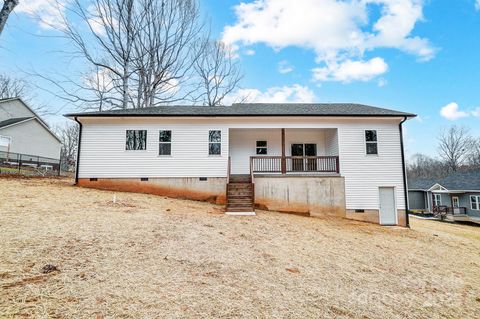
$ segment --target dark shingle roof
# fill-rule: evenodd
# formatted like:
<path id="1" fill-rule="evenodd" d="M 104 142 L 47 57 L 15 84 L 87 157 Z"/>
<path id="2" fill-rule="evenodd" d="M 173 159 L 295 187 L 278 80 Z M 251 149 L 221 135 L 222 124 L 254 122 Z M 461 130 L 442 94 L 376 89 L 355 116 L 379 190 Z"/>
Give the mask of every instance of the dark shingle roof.
<path id="1" fill-rule="evenodd" d="M 480 170 L 476 170 L 474 171 L 462 172 L 458 172 L 450 175 L 445 178 L 438 183 L 443 186 L 449 190 L 480 190 Z"/>
<path id="2" fill-rule="evenodd" d="M 13 118 L 5 120 L 0 122 L 0 128 L 10 125 L 15 124 L 22 121 L 34 118 L 32 117 L 20 117 L 18 118 Z"/>
<path id="3" fill-rule="evenodd" d="M 360 104 L 327 103 L 317 104 L 303 104 L 291 103 L 283 104 L 252 103 L 248 104 L 234 104 L 231 106 L 218 106 L 214 107 L 204 106 L 163 106 L 137 109 L 117 110 L 94 112 L 74 113 L 64 115 L 68 117 L 91 116 L 346 116 L 401 117 L 415 117 L 415 114 L 407 113 Z"/>
<path id="4" fill-rule="evenodd" d="M 480 191 L 480 170 L 471 170 L 473 171 L 459 172 L 453 173 L 444 178 L 434 179 L 429 179 L 425 178 L 419 179 L 409 179 L 408 182 L 409 189 L 419 189 L 426 190 L 430 188 L 437 183 L 451 191 L 455 190 L 458 191 L 467 190 L 471 190 Z"/>
<path id="5" fill-rule="evenodd" d="M 436 179 L 428 178 L 418 178 L 412 179 L 414 178 L 409 178 L 408 181 L 408 188 L 411 190 L 426 190 L 432 187 L 437 181 Z"/>

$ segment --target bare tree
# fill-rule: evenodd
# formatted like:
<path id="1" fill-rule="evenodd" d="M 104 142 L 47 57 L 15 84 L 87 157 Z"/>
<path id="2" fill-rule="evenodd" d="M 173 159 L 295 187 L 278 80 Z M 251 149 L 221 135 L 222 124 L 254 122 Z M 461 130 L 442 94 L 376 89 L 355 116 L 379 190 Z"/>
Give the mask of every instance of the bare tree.
<path id="1" fill-rule="evenodd" d="M 22 80 L 9 77 L 10 76 L 0 74 L 0 99 L 4 99 L 8 98 L 28 96 L 28 84 Z"/>
<path id="2" fill-rule="evenodd" d="M 462 164 L 464 164 L 468 157 L 470 153 L 473 142 L 468 129 L 464 127 L 460 127 L 453 125 L 448 130 L 444 131 L 438 139 L 439 145 L 439 153 L 440 157 L 444 160 L 449 170 L 454 172 L 458 170 Z"/>
<path id="3" fill-rule="evenodd" d="M 54 128 L 55 132 L 58 136 L 62 142 L 61 155 L 61 160 L 62 170 L 68 171 L 72 171 L 74 169 L 76 161 L 76 156 L 78 147 L 79 127 L 76 123 L 70 122 L 65 124 L 62 126 L 58 126 Z"/>
<path id="4" fill-rule="evenodd" d="M 475 169 L 480 169 L 480 138 L 475 138 L 472 142 L 471 150 L 468 156 L 468 164 L 470 168 Z"/>
<path id="5" fill-rule="evenodd" d="M 223 98 L 237 89 L 242 76 L 238 62 L 234 58 L 232 51 L 223 42 L 206 42 L 206 45 L 201 45 L 198 49 L 201 52 L 194 66 L 195 71 L 200 80 L 200 94 L 198 98 L 204 105 L 213 106 L 222 105 Z"/>
<path id="6" fill-rule="evenodd" d="M 407 171 L 408 177 L 413 179 L 422 178 L 442 178 L 446 176 L 448 172 L 445 164 L 441 161 L 437 159 L 432 158 L 426 155 L 418 153 L 413 155 L 407 162 Z"/>
<path id="7" fill-rule="evenodd" d="M 0 15 L 0 36 L 2 33 L 9 16 L 14 9 L 18 4 L 20 0 L 4 0 L 2 10 L 1 8 Z"/>
<path id="8" fill-rule="evenodd" d="M 47 115 L 53 114 L 52 110 L 46 105 L 32 102 L 35 100 L 36 95 L 30 83 L 24 80 L 7 76 L 9 75 L 0 74 L 0 99 L 15 98 L 20 97 L 26 103 L 38 114 L 42 116 Z"/>
<path id="9" fill-rule="evenodd" d="M 139 108 L 178 101 L 190 95 L 189 82 L 191 78 L 190 73 L 197 56 L 193 46 L 203 28 L 196 0 L 92 0 L 88 5 L 79 0 L 72 0 L 65 11 L 69 13 L 63 16 L 65 26 L 57 29 L 73 46 L 73 52 L 68 52 L 72 57 L 84 62 L 86 69 L 79 75 L 80 81 L 59 75 L 55 77 L 38 75 L 57 88 L 55 94 L 84 108 Z"/>
<path id="10" fill-rule="evenodd" d="M 148 107 L 185 100 L 192 94 L 195 88 L 191 82 L 194 65 L 201 53 L 195 50 L 195 44 L 201 42 L 200 38 L 204 25 L 201 19 L 198 5 L 196 0 L 165 0 L 161 1 L 151 0 L 141 0 L 141 6 L 144 13 L 144 21 L 142 30 L 134 40 L 135 56 L 133 63 L 135 70 L 134 82 L 136 83 L 137 92 L 136 96 L 137 100 L 135 107 Z"/>

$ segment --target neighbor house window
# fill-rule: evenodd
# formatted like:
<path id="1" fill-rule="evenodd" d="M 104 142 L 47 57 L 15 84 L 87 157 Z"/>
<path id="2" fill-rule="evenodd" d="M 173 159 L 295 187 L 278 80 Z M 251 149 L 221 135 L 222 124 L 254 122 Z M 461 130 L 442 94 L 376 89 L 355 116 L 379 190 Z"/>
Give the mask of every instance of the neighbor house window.
<path id="1" fill-rule="evenodd" d="M 441 198 L 441 194 L 434 194 L 434 206 L 436 206 L 437 207 L 442 205 Z"/>
<path id="2" fill-rule="evenodd" d="M 0 134 L 0 147 L 9 147 L 11 143 L 11 137 L 5 136 L 1 136 Z"/>
<path id="3" fill-rule="evenodd" d="M 376 130 L 375 130 L 366 130 L 365 133 L 366 150 L 366 154 L 370 155 L 374 155 L 378 154 L 377 132 Z"/>
<path id="4" fill-rule="evenodd" d="M 480 195 L 472 195 L 470 196 L 471 208 L 473 210 L 480 210 Z"/>
<path id="5" fill-rule="evenodd" d="M 159 133 L 159 155 L 162 155 L 167 156 L 171 155 L 171 142 L 172 134 L 171 130 L 160 130 Z"/>
<path id="6" fill-rule="evenodd" d="M 126 133 L 126 150 L 146 150 L 147 132 L 146 130 L 127 130 Z"/>
<path id="7" fill-rule="evenodd" d="M 221 131 L 219 130 L 210 130 L 209 133 L 209 155 L 221 155 Z"/>
<path id="8" fill-rule="evenodd" d="M 256 141 L 256 154 L 259 155 L 267 155 L 267 141 Z"/>

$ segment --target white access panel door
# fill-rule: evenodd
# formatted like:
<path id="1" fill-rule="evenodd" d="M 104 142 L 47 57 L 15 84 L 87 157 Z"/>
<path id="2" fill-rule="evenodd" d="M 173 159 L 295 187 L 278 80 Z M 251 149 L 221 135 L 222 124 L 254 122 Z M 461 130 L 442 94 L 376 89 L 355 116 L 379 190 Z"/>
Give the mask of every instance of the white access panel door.
<path id="1" fill-rule="evenodd" d="M 397 214 L 395 202 L 395 189 L 392 187 L 379 187 L 380 209 L 380 225 L 397 225 Z"/>

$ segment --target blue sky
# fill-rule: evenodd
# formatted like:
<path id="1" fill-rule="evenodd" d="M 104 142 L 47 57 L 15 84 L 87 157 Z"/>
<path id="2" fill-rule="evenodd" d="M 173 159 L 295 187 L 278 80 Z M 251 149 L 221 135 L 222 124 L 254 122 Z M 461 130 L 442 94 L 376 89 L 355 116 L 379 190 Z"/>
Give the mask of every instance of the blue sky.
<path id="1" fill-rule="evenodd" d="M 480 1 L 474 0 L 363 0 L 359 1 L 313 0 L 261 0 L 255 1 L 201 0 L 203 13 L 209 16 L 213 36 L 224 41 L 234 48 L 244 73 L 241 88 L 234 96 L 249 95 L 254 101 L 299 102 L 356 102 L 417 113 L 419 117 L 406 123 L 406 145 L 409 154 L 421 152 L 433 155 L 436 151 L 436 137 L 441 130 L 453 124 L 469 126 L 474 135 L 480 136 Z M 68 44 L 51 36 L 56 34 L 33 19 L 31 14 L 38 14 L 55 22 L 55 12 L 48 7 L 48 0 L 35 0 L 20 5 L 10 20 L 0 42 L 0 72 L 25 77 L 24 71 L 36 70 L 47 74 L 53 70 L 64 72 L 76 67 L 70 60 L 58 53 Z M 59 114 L 72 110 L 69 104 L 38 90 L 36 98 L 42 104 L 47 104 Z M 57 115 L 48 118 L 57 123 L 61 117 Z"/>

